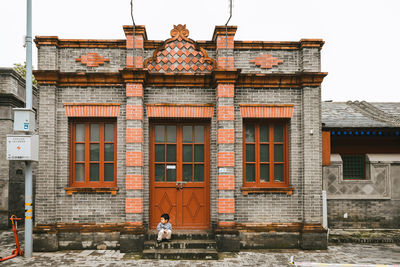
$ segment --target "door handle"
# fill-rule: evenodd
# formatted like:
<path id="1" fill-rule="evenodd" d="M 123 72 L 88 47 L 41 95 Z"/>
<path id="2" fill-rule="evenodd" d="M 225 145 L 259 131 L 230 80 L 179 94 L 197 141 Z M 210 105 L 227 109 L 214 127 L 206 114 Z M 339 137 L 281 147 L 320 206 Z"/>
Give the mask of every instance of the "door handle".
<path id="1" fill-rule="evenodd" d="M 183 189 L 183 184 L 186 184 L 188 182 L 184 181 L 176 181 L 176 188 L 179 189 Z"/>

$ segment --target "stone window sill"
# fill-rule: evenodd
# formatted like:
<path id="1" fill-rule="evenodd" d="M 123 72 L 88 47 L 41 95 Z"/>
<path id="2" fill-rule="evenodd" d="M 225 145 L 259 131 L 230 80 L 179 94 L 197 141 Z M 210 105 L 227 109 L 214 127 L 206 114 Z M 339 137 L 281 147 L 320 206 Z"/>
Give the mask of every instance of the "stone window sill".
<path id="1" fill-rule="evenodd" d="M 72 195 L 74 193 L 111 193 L 112 195 L 116 195 L 119 190 L 119 188 L 118 187 L 104 188 L 96 188 L 78 187 L 66 187 L 65 190 L 68 195 Z"/>
<path id="2" fill-rule="evenodd" d="M 283 193 L 290 196 L 293 194 L 294 188 L 266 188 L 246 187 L 242 187 L 241 190 L 243 195 L 254 194 L 266 194 Z"/>

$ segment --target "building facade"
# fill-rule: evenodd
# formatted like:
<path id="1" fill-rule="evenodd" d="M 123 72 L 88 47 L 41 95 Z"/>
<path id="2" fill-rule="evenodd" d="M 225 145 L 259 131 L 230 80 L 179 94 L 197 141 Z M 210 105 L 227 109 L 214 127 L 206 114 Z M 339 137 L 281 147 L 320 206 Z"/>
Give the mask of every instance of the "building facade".
<path id="1" fill-rule="evenodd" d="M 109 248 L 119 248 L 123 251 L 143 250 L 143 241 L 148 231 L 154 229 L 162 213 L 169 213 L 175 230 L 201 229 L 215 233 L 219 250 L 236 250 L 240 248 L 327 248 L 327 232 L 322 226 L 322 180 L 321 83 L 326 74 L 321 72 L 320 53 L 324 41 L 304 39 L 297 42 L 236 41 L 234 37 L 237 30 L 235 26 L 216 26 L 211 41 L 195 41 L 189 38 L 189 32 L 185 25 L 176 25 L 171 31 L 171 38 L 164 41 L 147 40 L 145 26 L 124 26 L 125 40 L 94 40 L 60 39 L 55 36 L 40 36 L 35 39 L 38 50 L 38 69 L 34 74 L 40 85 L 39 119 L 40 159 L 36 183 L 34 249 L 38 251 L 71 248 L 92 248 L 102 244 Z"/>
<path id="2" fill-rule="evenodd" d="M 348 101 L 349 102 L 326 102 L 322 103 L 323 111 L 323 129 L 325 149 L 325 157 L 323 171 L 324 188 L 327 192 L 328 204 L 328 216 L 329 228 L 334 229 L 400 229 L 400 223 L 400 107 L 400 103 L 388 103 Z"/>

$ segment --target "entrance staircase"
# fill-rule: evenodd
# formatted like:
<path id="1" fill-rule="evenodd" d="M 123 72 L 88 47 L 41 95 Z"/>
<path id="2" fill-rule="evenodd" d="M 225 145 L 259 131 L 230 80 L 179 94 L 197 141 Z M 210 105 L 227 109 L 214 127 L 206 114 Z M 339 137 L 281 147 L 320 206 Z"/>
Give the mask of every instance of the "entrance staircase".
<path id="1" fill-rule="evenodd" d="M 191 259 L 195 260 L 200 259 L 211 260 L 218 259 L 218 254 L 216 248 L 216 242 L 214 236 L 214 234 L 208 231 L 202 231 L 198 230 L 194 231 L 184 231 L 174 230 L 172 236 L 172 240 L 169 242 L 164 241 L 158 244 L 156 240 L 157 238 L 157 231 L 152 230 L 147 233 L 147 239 L 144 244 L 143 259 Z"/>

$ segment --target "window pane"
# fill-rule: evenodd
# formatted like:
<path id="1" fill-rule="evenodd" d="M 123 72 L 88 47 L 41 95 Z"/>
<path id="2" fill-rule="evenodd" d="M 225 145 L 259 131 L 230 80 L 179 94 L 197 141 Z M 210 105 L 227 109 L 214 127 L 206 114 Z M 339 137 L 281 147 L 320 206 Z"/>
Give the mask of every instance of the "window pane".
<path id="1" fill-rule="evenodd" d="M 99 124 L 90 124 L 90 141 L 99 141 Z"/>
<path id="2" fill-rule="evenodd" d="M 260 141 L 263 142 L 269 142 L 269 130 L 268 125 L 261 125 L 260 128 Z"/>
<path id="3" fill-rule="evenodd" d="M 163 182 L 165 178 L 165 168 L 164 164 L 156 164 L 155 167 L 155 181 L 160 182 L 160 181 Z"/>
<path id="4" fill-rule="evenodd" d="M 253 144 L 246 144 L 246 162 L 255 162 L 255 145 Z"/>
<path id="5" fill-rule="evenodd" d="M 365 179 L 365 155 L 341 155 L 343 162 L 343 179 Z"/>
<path id="6" fill-rule="evenodd" d="M 167 126 L 167 142 L 170 142 L 175 143 L 176 141 L 176 126 Z"/>
<path id="7" fill-rule="evenodd" d="M 195 156 L 195 162 L 204 162 L 204 145 L 195 145 L 195 153 L 194 158 Z"/>
<path id="8" fill-rule="evenodd" d="M 192 179 L 192 164 L 186 164 L 184 165 L 183 166 L 183 181 L 190 181 L 191 183 Z"/>
<path id="9" fill-rule="evenodd" d="M 165 160 L 165 145 L 163 144 L 161 145 L 155 145 L 155 162 L 164 162 Z"/>
<path id="10" fill-rule="evenodd" d="M 183 145 L 183 162 L 192 162 L 192 145 Z"/>
<path id="11" fill-rule="evenodd" d="M 195 142 L 198 143 L 204 143 L 204 126 L 197 126 L 193 127 L 195 128 Z"/>
<path id="12" fill-rule="evenodd" d="M 99 164 L 97 163 L 91 163 L 90 166 L 90 181 L 99 181 Z"/>
<path id="13" fill-rule="evenodd" d="M 114 159 L 114 144 L 104 144 L 104 161 L 113 161 Z"/>
<path id="14" fill-rule="evenodd" d="M 99 144 L 90 144 L 90 161 L 99 161 Z"/>
<path id="15" fill-rule="evenodd" d="M 274 145 L 274 161 L 277 162 L 283 162 L 283 145 L 281 144 L 277 144 L 279 145 Z"/>
<path id="16" fill-rule="evenodd" d="M 283 182 L 283 164 L 275 164 L 274 167 L 274 181 L 277 182 Z"/>
<path id="17" fill-rule="evenodd" d="M 246 164 L 246 181 L 249 182 L 255 182 L 255 165 L 253 164 Z"/>
<path id="18" fill-rule="evenodd" d="M 167 162 L 176 162 L 176 145 L 167 145 Z"/>
<path id="19" fill-rule="evenodd" d="M 76 124 L 75 131 L 75 141 L 78 142 L 84 142 L 85 140 L 85 125 L 83 124 Z"/>
<path id="20" fill-rule="evenodd" d="M 254 125 L 246 125 L 245 132 L 245 136 L 246 142 L 254 142 L 255 140 L 255 134 Z"/>
<path id="21" fill-rule="evenodd" d="M 263 182 L 269 182 L 269 165 L 267 164 L 263 164 L 261 165 L 260 166 L 260 181 Z"/>
<path id="22" fill-rule="evenodd" d="M 203 182 L 204 180 L 204 165 L 198 165 L 200 164 L 196 165 L 195 166 L 195 174 L 194 181 L 197 182 Z"/>
<path id="23" fill-rule="evenodd" d="M 260 147 L 260 162 L 269 162 L 269 145 L 265 144 L 261 144 Z"/>
<path id="24" fill-rule="evenodd" d="M 163 125 L 156 125 L 155 128 L 155 141 L 158 142 L 165 142 L 165 126 Z"/>
<path id="25" fill-rule="evenodd" d="M 114 164 L 112 163 L 105 163 L 104 166 L 104 181 L 114 181 Z"/>
<path id="26" fill-rule="evenodd" d="M 85 159 L 85 144 L 75 144 L 75 161 L 84 161 Z"/>
<path id="27" fill-rule="evenodd" d="M 108 142 L 113 142 L 114 140 L 114 124 L 105 124 L 105 141 Z"/>
<path id="28" fill-rule="evenodd" d="M 75 181 L 78 182 L 83 182 L 84 180 L 85 172 L 85 168 L 83 163 L 78 163 L 76 164 L 75 165 Z"/>
<path id="29" fill-rule="evenodd" d="M 283 129 L 282 125 L 275 125 L 274 130 L 274 142 L 283 142 Z"/>
<path id="30" fill-rule="evenodd" d="M 191 143 L 192 141 L 192 126 L 183 126 L 183 142 L 186 143 Z"/>
<path id="31" fill-rule="evenodd" d="M 174 169 L 167 169 L 167 181 L 176 181 L 176 168 Z"/>

